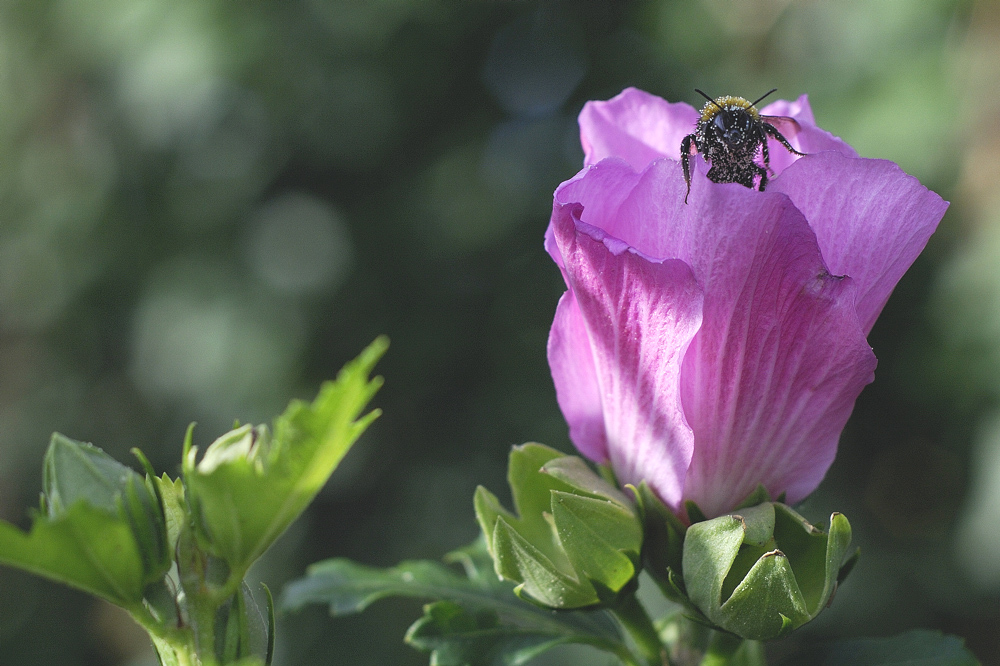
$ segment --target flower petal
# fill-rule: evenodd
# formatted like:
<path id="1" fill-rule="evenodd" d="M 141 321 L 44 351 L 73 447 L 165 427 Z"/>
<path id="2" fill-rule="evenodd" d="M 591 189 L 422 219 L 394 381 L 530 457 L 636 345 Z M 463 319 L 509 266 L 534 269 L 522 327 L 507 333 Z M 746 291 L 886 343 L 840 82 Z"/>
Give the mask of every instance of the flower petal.
<path id="1" fill-rule="evenodd" d="M 682 496 L 697 501 L 709 516 L 731 509 L 762 482 L 773 495 L 787 491 L 791 502 L 802 498 L 819 483 L 834 458 L 838 437 L 862 388 L 873 379 L 875 360 L 854 310 L 855 292 L 851 280 L 832 277 L 824 264 L 816 238 L 803 216 L 783 194 L 756 192 L 737 184 L 715 184 L 702 177 L 693 179 L 689 204 L 682 203 L 686 187 L 677 162 L 656 160 L 634 179 L 631 190 L 617 210 L 590 203 L 600 192 L 591 180 L 626 185 L 628 166 L 608 159 L 556 191 L 557 201 L 582 200 L 582 224 L 599 227 L 618 244 L 659 259 L 679 259 L 690 267 L 704 294 L 702 325 L 685 355 L 681 378 L 683 416 L 694 432 L 694 448 Z M 628 326 L 615 311 L 611 300 L 604 315 L 610 325 Z M 664 500 L 676 507 L 674 499 L 647 473 L 645 477 Z M 558 243 L 569 272 L 579 256 L 568 257 L 563 242 Z M 604 405 L 605 415 L 628 406 Z M 609 426 L 609 446 L 614 463 L 614 447 Z M 661 446 L 674 446 L 669 438 Z"/>
<path id="2" fill-rule="evenodd" d="M 569 289 L 560 299 L 548 340 L 547 353 L 559 405 L 570 428 L 570 438 L 581 453 L 595 462 L 603 463 L 608 461 L 607 440 L 601 394 L 593 358 L 589 333 L 573 292 Z"/>
<path id="3" fill-rule="evenodd" d="M 585 155 L 584 165 L 595 164 L 605 158 L 614 156 L 622 158 L 640 172 L 649 162 L 662 157 L 670 157 L 676 161 L 680 156 L 680 144 L 684 136 L 694 132 L 700 113 L 687 103 L 670 103 L 659 97 L 634 88 L 628 88 L 608 101 L 590 101 L 585 104 L 579 116 L 582 143 Z"/>
<path id="4" fill-rule="evenodd" d="M 562 183 L 554 194 L 553 217 L 557 214 L 557 210 L 562 204 L 584 202 L 588 219 L 607 219 L 613 217 L 640 178 L 640 174 L 619 158 L 608 158 L 599 165 L 592 165 L 584 168 L 572 178 Z M 545 233 L 545 249 L 560 268 L 564 269 L 565 263 L 554 238 L 554 227 L 550 224 Z"/>
<path id="5" fill-rule="evenodd" d="M 685 474 L 692 454 L 693 436 L 682 411 L 680 399 L 680 368 L 684 354 L 701 321 L 702 294 L 689 267 L 679 260 L 654 261 L 579 219 L 584 207 L 573 203 L 555 207 L 552 223 L 555 241 L 566 263 L 565 274 L 588 332 L 603 409 L 608 455 L 621 483 L 636 483 L 647 479 L 664 500 L 676 506 L 683 495 Z"/>
<path id="6" fill-rule="evenodd" d="M 799 124 L 797 129 L 794 124 L 774 120 L 770 121 L 789 141 L 798 151 L 810 154 L 826 151 L 836 151 L 848 157 L 857 157 L 856 151 L 840 138 L 816 126 L 807 95 L 801 95 L 796 101 L 778 100 L 760 109 L 761 115 L 793 118 Z M 769 165 L 775 176 L 800 158 L 786 150 L 777 140 L 770 138 L 768 144 L 770 160 Z"/>
<path id="7" fill-rule="evenodd" d="M 800 159 L 777 179 L 768 191 L 784 192 L 805 215 L 816 234 L 825 261 L 834 275 L 850 275 L 857 287 L 857 307 L 859 319 L 866 334 L 870 331 L 896 284 L 925 246 L 948 206 L 947 202 L 889 161 L 859 158 L 852 159 L 828 151 Z"/>

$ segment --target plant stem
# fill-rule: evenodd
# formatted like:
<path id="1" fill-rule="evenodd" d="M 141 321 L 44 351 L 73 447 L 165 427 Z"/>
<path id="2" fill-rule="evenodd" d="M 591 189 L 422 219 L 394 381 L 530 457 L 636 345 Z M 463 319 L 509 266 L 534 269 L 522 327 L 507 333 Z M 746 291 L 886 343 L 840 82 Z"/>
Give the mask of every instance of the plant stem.
<path id="1" fill-rule="evenodd" d="M 653 624 L 647 613 L 633 593 L 626 596 L 616 608 L 612 609 L 612 613 L 632 639 L 643 659 L 649 666 L 662 666 L 667 663 L 665 649 Z"/>
<path id="2" fill-rule="evenodd" d="M 715 631 L 709 641 L 708 647 L 700 666 L 727 666 L 732 658 L 743 644 L 743 639 L 730 633 L 719 631 Z"/>
<path id="3" fill-rule="evenodd" d="M 175 666 L 201 666 L 196 651 L 194 637 L 190 630 L 167 627 L 154 617 L 141 602 L 126 609 L 132 617 L 149 635 L 161 659 L 166 658 L 162 656 L 167 650 L 174 659 Z"/>

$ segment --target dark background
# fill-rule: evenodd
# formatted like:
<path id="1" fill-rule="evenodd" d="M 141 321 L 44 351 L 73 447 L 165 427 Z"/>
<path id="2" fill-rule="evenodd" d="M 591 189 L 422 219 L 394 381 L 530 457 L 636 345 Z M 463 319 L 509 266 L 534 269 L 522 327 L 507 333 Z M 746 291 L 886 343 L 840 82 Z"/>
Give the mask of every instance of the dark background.
<path id="1" fill-rule="evenodd" d="M 533 439 L 570 450 L 543 353 L 562 278 L 541 247 L 554 187 L 582 164 L 575 118 L 585 100 L 609 98 L 630 85 L 700 106 L 693 88 L 754 98 L 774 86 L 786 100 L 808 92 L 818 122 L 868 156 L 892 159 L 953 203 L 928 249 L 904 278 L 869 339 L 880 359 L 876 382 L 862 394 L 828 479 L 801 510 L 815 520 L 839 509 L 850 517 L 863 558 L 829 612 L 774 650 L 787 655 L 802 641 L 930 627 L 962 635 L 986 664 L 1000 664 L 1000 248 L 999 11 L 989 0 L 862 0 L 488 1 L 354 0 L 10 0 L 0 7 L 0 516 L 24 526 L 40 487 L 40 462 L 52 430 L 95 443 L 125 461 L 132 445 L 144 449 L 157 469 L 176 474 L 184 428 L 197 420 L 196 443 L 204 446 L 238 420 L 267 422 L 293 397 L 308 397 L 380 332 L 393 343 L 379 369 L 387 384 L 375 401 L 385 412 L 353 450 L 308 513 L 252 572 L 277 590 L 316 559 L 344 555 L 375 566 L 439 555 L 476 537 L 471 495 L 478 482 L 505 496 L 505 459 L 510 445 Z M 9 569 L 0 569 L 0 665 L 154 664 L 146 638 L 127 617 L 102 602 Z M 281 620 L 276 664 L 426 664 L 401 640 L 420 603 L 385 601 L 354 618 L 332 620 L 319 608 Z M 601 654 L 567 649 L 538 663 L 606 664 Z"/>

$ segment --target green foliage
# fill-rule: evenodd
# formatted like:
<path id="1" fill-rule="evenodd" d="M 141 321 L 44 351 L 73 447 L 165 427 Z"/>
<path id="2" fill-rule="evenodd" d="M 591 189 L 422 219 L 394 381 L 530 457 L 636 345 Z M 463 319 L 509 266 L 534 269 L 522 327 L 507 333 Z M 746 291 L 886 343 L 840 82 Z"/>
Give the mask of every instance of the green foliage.
<path id="1" fill-rule="evenodd" d="M 814 527 L 784 504 L 768 502 L 733 514 L 694 524 L 687 530 L 683 554 L 683 578 L 688 598 L 714 625 L 745 638 L 759 641 L 776 638 L 816 617 L 826 606 L 835 588 L 851 539 L 851 529 L 846 517 L 833 513 L 829 533 Z"/>
<path id="2" fill-rule="evenodd" d="M 88 505 L 82 499 L 56 518 L 36 515 L 31 531 L 27 534 L 7 523 L 0 523 L 0 562 L 70 585 L 122 606 L 135 604 L 142 599 L 144 571 L 138 544 L 125 518 Z"/>
<path id="3" fill-rule="evenodd" d="M 26 534 L 8 523 L 0 523 L 0 561 L 78 588 L 123 606 L 132 606 L 142 599 L 145 587 L 165 575 L 171 561 L 164 516 L 153 484 L 92 445 L 75 441 L 56 433 L 52 437 L 44 462 L 41 510 L 35 514 L 31 531 Z"/>
<path id="4" fill-rule="evenodd" d="M 382 383 L 380 376 L 369 380 L 371 369 L 387 349 L 388 341 L 383 337 L 377 339 L 356 359 L 342 369 L 336 381 L 325 383 L 313 403 L 294 400 L 282 415 L 275 420 L 273 435 L 264 426 L 236 428 L 210 445 L 201 461 L 196 463 L 197 448 L 190 445 L 190 429 L 183 460 L 183 476 L 188 499 L 195 515 L 198 535 L 210 552 L 225 560 L 234 571 L 245 571 L 301 513 L 312 500 L 354 442 L 381 411 L 374 410 L 358 418 Z"/>
<path id="5" fill-rule="evenodd" d="M 481 539 L 465 549 L 450 554 L 448 559 L 463 565 L 464 575 L 445 565 L 428 561 L 404 562 L 387 570 L 369 567 L 343 559 L 328 560 L 311 566 L 305 578 L 295 581 L 286 587 L 280 605 L 285 610 L 296 610 L 310 603 L 328 604 L 331 614 L 341 615 L 359 612 L 378 599 L 396 596 L 436 600 L 425 607 L 423 616 L 412 625 L 406 636 L 407 643 L 432 654 L 431 663 L 443 666 L 506 664 L 521 664 L 555 646 L 568 643 L 586 644 L 627 658 L 628 653 L 614 624 L 605 612 L 566 612 L 557 614 L 520 601 L 513 593 L 513 585 L 498 578 L 493 570 L 492 559 Z"/>
<path id="6" fill-rule="evenodd" d="M 619 594 L 632 592 L 630 587 L 639 571 L 643 532 L 635 506 L 623 494 L 597 475 L 578 457 L 565 455 L 551 448 L 532 443 L 512 448 L 508 476 L 517 515 L 506 510 L 492 493 L 482 487 L 477 488 L 474 500 L 477 518 L 494 561 L 497 575 L 518 584 L 514 592 L 530 601 L 551 608 L 571 609 L 614 603 Z"/>
<path id="7" fill-rule="evenodd" d="M 133 450 L 146 470 L 145 478 L 93 446 L 54 434 L 44 462 L 42 504 L 29 534 L 0 522 L 0 561 L 78 588 L 124 607 L 149 634 L 163 666 L 270 665 L 274 646 L 274 609 L 270 592 L 264 586 L 262 599 L 255 599 L 243 579 L 247 569 L 307 506 L 358 436 L 378 414 L 377 410 L 357 418 L 381 383 L 381 378 L 369 379 L 369 373 L 388 345 L 381 337 L 342 370 L 336 381 L 325 384 L 312 404 L 294 401 L 276 421 L 274 438 L 262 427 L 242 426 L 215 441 L 198 465 L 189 427 L 185 448 L 182 480 L 156 476 L 143 453 Z"/>
<path id="8" fill-rule="evenodd" d="M 891 637 L 842 640 L 826 644 L 795 656 L 795 663 L 808 663 L 820 666 L 978 666 L 979 662 L 964 646 L 961 638 L 927 630 L 913 630 Z"/>

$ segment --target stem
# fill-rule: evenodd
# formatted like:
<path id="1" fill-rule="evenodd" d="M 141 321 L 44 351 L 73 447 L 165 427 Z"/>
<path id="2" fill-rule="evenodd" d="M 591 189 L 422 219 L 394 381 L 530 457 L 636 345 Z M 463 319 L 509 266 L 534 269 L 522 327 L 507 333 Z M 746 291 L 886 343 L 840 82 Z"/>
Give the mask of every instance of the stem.
<path id="1" fill-rule="evenodd" d="M 189 611 L 191 623 L 194 627 L 198 655 L 201 657 L 201 665 L 208 666 L 215 664 L 215 618 L 218 606 L 209 594 L 189 595 Z"/>
<path id="2" fill-rule="evenodd" d="M 140 602 L 126 609 L 134 620 L 149 634 L 158 654 L 162 654 L 168 649 L 175 657 L 177 666 L 202 666 L 197 656 L 194 638 L 190 630 L 173 628 L 165 626 L 150 613 L 149 609 Z"/>
<path id="3" fill-rule="evenodd" d="M 667 663 L 665 649 L 653 624 L 648 615 L 633 593 L 626 596 L 617 607 L 611 611 L 616 618 L 632 639 L 643 659 L 649 666 L 662 666 Z"/>
<path id="4" fill-rule="evenodd" d="M 732 658 L 743 644 L 743 639 L 727 632 L 714 631 L 705 654 L 700 666 L 727 666 Z"/>

